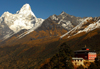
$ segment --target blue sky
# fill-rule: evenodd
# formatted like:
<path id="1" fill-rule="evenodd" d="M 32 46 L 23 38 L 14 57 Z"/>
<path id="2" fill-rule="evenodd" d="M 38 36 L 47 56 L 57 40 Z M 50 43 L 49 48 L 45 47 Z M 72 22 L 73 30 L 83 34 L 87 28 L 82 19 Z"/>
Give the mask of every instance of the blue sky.
<path id="1" fill-rule="evenodd" d="M 9 12 L 14 14 L 15 12 L 16 14 L 16 11 L 20 10 L 20 9 L 23 5 L 27 3 L 30 4 L 31 8 L 33 12 L 36 16 L 36 17 L 45 19 L 54 14 L 58 15 L 63 11 L 71 15 L 77 16 L 80 17 L 88 17 L 92 16 L 93 17 L 100 16 L 100 0 L 0 0 L 0 17 L 5 11 L 9 11 Z"/>

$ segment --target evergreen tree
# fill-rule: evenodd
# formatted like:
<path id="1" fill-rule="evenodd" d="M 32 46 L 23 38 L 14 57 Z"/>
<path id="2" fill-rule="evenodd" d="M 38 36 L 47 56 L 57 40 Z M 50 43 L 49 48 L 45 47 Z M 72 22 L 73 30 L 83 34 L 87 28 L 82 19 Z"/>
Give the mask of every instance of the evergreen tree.
<path id="1" fill-rule="evenodd" d="M 97 69 L 100 69 L 100 60 L 95 60 L 95 63 L 97 67 Z"/>
<path id="2" fill-rule="evenodd" d="M 67 69 L 73 69 L 73 65 L 71 61 L 73 60 L 71 58 L 72 57 L 72 51 L 70 48 L 66 43 L 64 43 L 60 46 L 60 49 L 59 49 L 59 58 L 61 63 L 62 62 L 63 65 L 62 67 L 68 68 Z M 67 63 L 66 60 L 67 60 Z M 60 67 L 61 67 L 61 66 Z"/>
<path id="3" fill-rule="evenodd" d="M 91 63 L 89 67 L 87 68 L 90 69 L 97 69 L 97 67 L 95 63 Z"/>
<path id="4" fill-rule="evenodd" d="M 69 46 L 65 43 L 63 43 L 60 47 L 59 51 L 56 55 L 52 57 L 49 63 L 44 65 L 44 66 L 40 68 L 42 69 L 74 69 L 74 65 L 73 67 L 71 56 L 72 58 L 72 52 Z"/>

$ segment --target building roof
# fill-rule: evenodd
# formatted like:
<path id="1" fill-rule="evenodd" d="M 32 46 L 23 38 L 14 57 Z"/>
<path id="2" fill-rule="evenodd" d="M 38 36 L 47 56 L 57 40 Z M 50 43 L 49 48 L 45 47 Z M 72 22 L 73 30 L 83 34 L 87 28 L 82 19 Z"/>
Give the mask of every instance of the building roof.
<path id="1" fill-rule="evenodd" d="M 72 57 L 74 58 L 71 59 L 76 60 L 83 60 L 83 58 Z"/>
<path id="2" fill-rule="evenodd" d="M 85 47 L 81 47 L 83 48 L 87 48 L 86 44 Z"/>
<path id="3" fill-rule="evenodd" d="M 94 52 L 96 51 L 86 50 L 78 50 L 76 51 L 73 52 Z"/>

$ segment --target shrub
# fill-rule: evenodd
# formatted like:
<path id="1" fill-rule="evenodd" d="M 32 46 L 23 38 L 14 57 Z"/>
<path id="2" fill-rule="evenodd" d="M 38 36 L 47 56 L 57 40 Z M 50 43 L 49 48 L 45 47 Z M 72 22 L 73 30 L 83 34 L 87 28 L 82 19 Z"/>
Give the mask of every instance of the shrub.
<path id="1" fill-rule="evenodd" d="M 78 68 L 77 66 L 77 69 L 84 69 L 84 68 L 81 64 Z"/>

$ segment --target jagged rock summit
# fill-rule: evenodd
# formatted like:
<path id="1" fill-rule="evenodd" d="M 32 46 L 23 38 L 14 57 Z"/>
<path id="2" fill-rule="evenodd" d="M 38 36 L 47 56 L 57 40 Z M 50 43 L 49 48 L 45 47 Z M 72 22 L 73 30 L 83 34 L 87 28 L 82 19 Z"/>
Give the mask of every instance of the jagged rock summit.
<path id="1" fill-rule="evenodd" d="M 85 18 L 77 17 L 70 15 L 63 11 L 60 15 L 53 15 L 48 18 L 56 22 L 57 24 L 58 25 L 69 31 L 70 30 L 76 26 L 76 25 L 80 24 L 80 21 L 81 23 L 84 19 Z"/>

